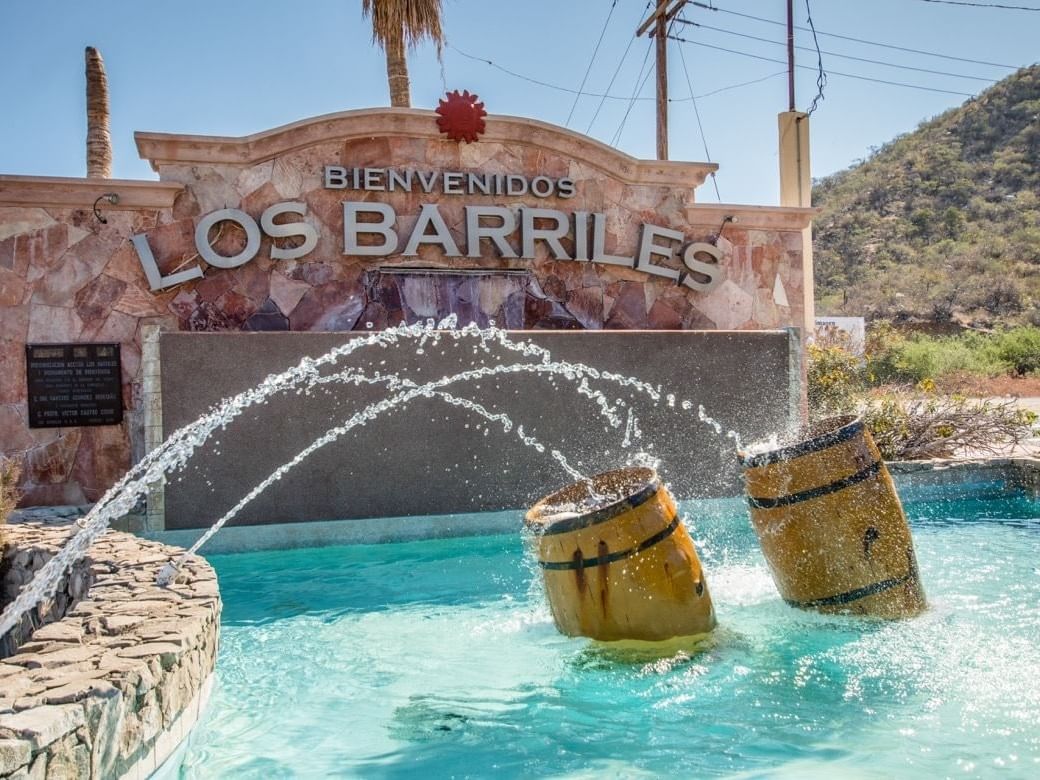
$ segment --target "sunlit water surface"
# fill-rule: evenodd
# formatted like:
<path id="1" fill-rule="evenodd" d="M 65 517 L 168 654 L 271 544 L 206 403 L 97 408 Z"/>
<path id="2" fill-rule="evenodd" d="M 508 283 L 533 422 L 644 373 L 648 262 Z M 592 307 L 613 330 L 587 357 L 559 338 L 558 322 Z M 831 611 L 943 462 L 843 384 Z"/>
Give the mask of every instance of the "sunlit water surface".
<path id="1" fill-rule="evenodd" d="M 182 777 L 621 777 L 1039 777 L 1040 763 L 1040 505 L 1023 497 L 907 505 L 931 610 L 915 620 L 887 623 L 815 615 L 788 608 L 776 593 L 740 503 L 707 513 L 693 504 L 684 507 L 707 569 L 720 624 L 712 646 L 692 655 L 681 653 L 655 661 L 633 660 L 557 633 L 520 538 L 505 536 L 214 556 L 225 608 L 215 691 L 207 713 L 192 737 L 180 771 Z"/>

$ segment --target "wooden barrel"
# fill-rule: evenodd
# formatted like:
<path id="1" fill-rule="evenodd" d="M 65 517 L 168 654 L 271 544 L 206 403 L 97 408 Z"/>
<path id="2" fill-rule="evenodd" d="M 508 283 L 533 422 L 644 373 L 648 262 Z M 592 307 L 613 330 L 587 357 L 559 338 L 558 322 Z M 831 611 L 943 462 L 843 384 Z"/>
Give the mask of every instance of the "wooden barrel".
<path id="1" fill-rule="evenodd" d="M 830 613 L 850 613 L 897 619 L 918 614 L 926 607 L 911 536 L 893 481 L 862 419 L 847 416 L 828 419 L 813 427 L 803 441 L 766 452 L 740 453 L 752 522 L 780 594 L 790 605 Z"/>
<path id="2" fill-rule="evenodd" d="M 602 641 L 633 640 L 654 641 L 707 634 L 716 626 L 712 602 L 692 540 L 679 518 L 675 503 L 653 469 L 634 467 L 607 472 L 570 485 L 540 500 L 526 513 L 525 524 L 533 533 L 533 543 L 544 577 L 547 596 L 556 625 L 565 635 L 590 637 Z"/>

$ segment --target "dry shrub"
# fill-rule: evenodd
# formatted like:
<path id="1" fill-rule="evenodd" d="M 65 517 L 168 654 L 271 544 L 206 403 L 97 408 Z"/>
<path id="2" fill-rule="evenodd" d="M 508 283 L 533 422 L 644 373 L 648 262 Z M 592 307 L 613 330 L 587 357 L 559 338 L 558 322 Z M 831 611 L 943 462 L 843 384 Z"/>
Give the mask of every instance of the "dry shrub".
<path id="1" fill-rule="evenodd" d="M 4 536 L 2 528 L 6 523 L 8 516 L 17 504 L 19 497 L 17 486 L 20 471 L 20 467 L 17 461 L 0 457 L 0 552 L 4 544 Z"/>
<path id="2" fill-rule="evenodd" d="M 968 454 L 1006 455 L 1014 447 L 1035 434 L 1036 414 L 1018 407 L 1016 399 L 970 399 L 960 396 L 934 395 L 920 396 L 921 391 L 930 389 L 919 387 L 913 396 L 907 391 L 890 393 L 867 402 L 863 410 L 864 418 L 882 455 L 885 460 L 910 460 L 932 458 L 944 458 Z"/>

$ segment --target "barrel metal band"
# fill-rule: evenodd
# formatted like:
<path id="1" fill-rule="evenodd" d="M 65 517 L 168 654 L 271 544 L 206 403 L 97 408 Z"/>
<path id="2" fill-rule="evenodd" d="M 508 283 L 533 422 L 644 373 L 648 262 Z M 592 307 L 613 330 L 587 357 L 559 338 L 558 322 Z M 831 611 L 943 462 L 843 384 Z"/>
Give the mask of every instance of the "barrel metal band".
<path id="1" fill-rule="evenodd" d="M 876 461 L 867 467 L 851 475 L 826 485 L 795 493 L 777 497 L 748 497 L 748 503 L 752 508 L 763 509 L 772 509 L 790 505 L 813 499 L 839 491 L 853 485 L 871 478 L 879 472 L 882 465 L 880 461 Z"/>
<path id="2" fill-rule="evenodd" d="M 538 534 L 546 536 L 567 533 L 611 520 L 617 516 L 640 506 L 653 498 L 661 488 L 660 480 L 655 477 L 635 492 L 606 506 L 588 513 L 556 521 L 546 526 L 536 522 L 530 522 L 525 517 L 525 525 L 534 529 Z"/>
<path id="3" fill-rule="evenodd" d="M 913 581 L 916 577 L 916 573 L 912 568 L 907 574 L 901 577 L 884 580 L 840 594 L 807 601 L 799 601 L 788 599 L 784 599 L 786 603 L 792 606 L 802 608 L 814 608 L 818 607 L 844 605 Z"/>
<path id="4" fill-rule="evenodd" d="M 677 514 L 669 525 L 632 548 L 593 558 L 554 562 L 550 561 L 539 561 L 539 565 L 545 570 L 569 570 L 589 568 L 608 564 L 625 559 L 646 550 L 669 537 L 679 526 L 680 519 Z"/>
<path id="5" fill-rule="evenodd" d="M 862 419 L 853 418 L 849 422 L 834 430 L 789 446 L 761 453 L 750 455 L 738 453 L 738 459 L 746 469 L 757 468 L 775 463 L 791 460 L 801 456 L 824 450 L 842 442 L 852 439 L 863 432 L 864 426 Z"/>

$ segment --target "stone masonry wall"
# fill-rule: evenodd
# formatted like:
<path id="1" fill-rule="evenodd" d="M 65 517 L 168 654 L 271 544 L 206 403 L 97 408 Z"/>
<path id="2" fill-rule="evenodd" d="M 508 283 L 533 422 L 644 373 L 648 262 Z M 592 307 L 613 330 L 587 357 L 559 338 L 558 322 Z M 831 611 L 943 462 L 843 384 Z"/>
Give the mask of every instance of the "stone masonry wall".
<path id="1" fill-rule="evenodd" d="M 0 778 L 97 778 L 146 777 L 169 756 L 193 726 L 207 697 L 217 649 L 220 603 L 214 571 L 200 558 L 186 565 L 176 585 L 163 589 L 154 584 L 158 570 L 180 550 L 111 530 L 99 540 L 61 586 L 53 604 L 68 603 L 66 615 L 38 628 L 9 655 L 0 659 Z M 0 563 L 5 599 L 57 552 L 72 526 L 25 523 L 7 527 L 8 546 Z"/>
<path id="2" fill-rule="evenodd" d="M 250 330 L 339 331 L 383 327 L 457 312 L 464 321 L 495 322 L 512 328 L 753 329 L 801 326 L 805 317 L 802 236 L 808 210 L 704 205 L 695 202 L 695 189 L 711 166 L 636 160 L 580 135 L 530 120 L 489 116 L 486 135 L 474 144 L 461 144 L 439 137 L 432 112 L 375 109 L 322 117 L 241 139 L 139 134 L 138 146 L 159 173 L 160 182 L 92 181 L 0 177 L 0 453 L 22 459 L 22 505 L 81 504 L 95 501 L 145 451 L 141 361 L 142 332 L 151 325 L 181 331 Z M 643 222 L 679 230 L 690 240 L 718 241 L 727 280 L 707 295 L 625 266 L 554 260 L 540 241 L 534 260 L 501 259 L 486 240 L 480 258 L 445 258 L 438 247 L 422 245 L 417 258 L 344 256 L 342 203 L 346 200 L 377 200 L 396 209 L 398 232 L 407 236 L 424 202 L 437 202 L 457 243 L 465 249 L 463 205 L 533 206 L 606 214 L 606 252 L 633 257 Z M 25 343 L 115 341 L 122 345 L 125 420 L 121 426 L 29 430 L 24 359 Z M 198 258 L 193 231 L 201 216 L 222 208 L 239 208 L 255 219 L 270 205 L 284 201 L 303 202 L 319 237 L 317 248 L 298 260 L 271 260 L 272 239 L 264 236 L 256 258 L 234 269 L 211 268 Z M 323 188 L 324 165 L 571 177 L 576 195 L 569 199 L 332 190 Z M 198 265 L 205 277 L 152 293 L 129 237 L 145 233 L 162 273 Z M 491 272 L 480 280 L 387 273 L 384 266 L 417 266 Z M 227 257 L 242 248 L 245 233 L 227 221 L 210 236 L 216 250 Z M 119 204 L 101 203 L 104 225 L 91 212 L 98 188 L 121 195 Z M 151 200 L 130 196 L 151 186 Z M 562 240 L 571 252 L 572 236 Z"/>

